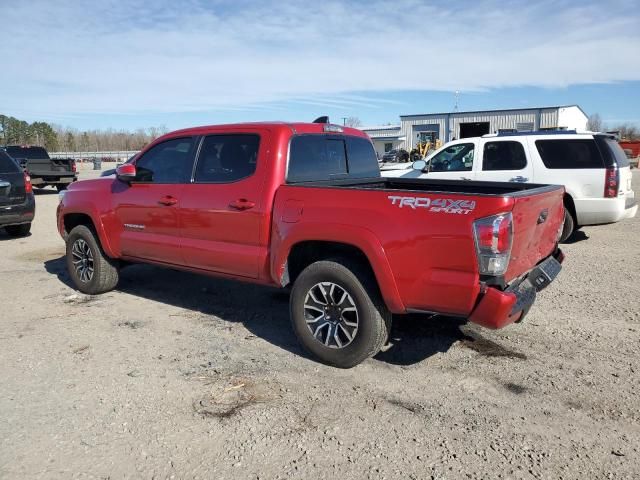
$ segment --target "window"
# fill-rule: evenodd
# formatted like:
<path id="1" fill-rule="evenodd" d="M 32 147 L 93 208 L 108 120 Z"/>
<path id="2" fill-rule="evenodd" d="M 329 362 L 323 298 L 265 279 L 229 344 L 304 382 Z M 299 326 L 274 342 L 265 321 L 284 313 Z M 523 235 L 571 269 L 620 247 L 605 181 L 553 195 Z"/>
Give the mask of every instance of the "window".
<path id="1" fill-rule="evenodd" d="M 393 148 L 393 144 L 391 143 L 385 143 L 384 146 L 384 152 L 386 153 L 390 152 Z"/>
<path id="2" fill-rule="evenodd" d="M 379 177 L 379 170 L 377 158 L 372 142 L 367 139 L 359 137 L 346 136 L 348 173 L 350 178 L 356 178 Z"/>
<path id="3" fill-rule="evenodd" d="M 300 135 L 292 137 L 290 148 L 290 154 L 287 181 L 294 182 L 328 180 L 333 176 L 347 176 L 345 141 L 341 138 L 336 138 L 323 135 Z"/>
<path id="4" fill-rule="evenodd" d="M 198 158 L 194 180 L 198 183 L 228 183 L 252 176 L 256 169 L 260 138 L 257 134 L 238 134 L 234 135 L 212 135 L 205 138 L 202 144 Z"/>
<path id="5" fill-rule="evenodd" d="M 188 137 L 169 140 L 156 145 L 144 153 L 136 162 L 136 182 L 153 183 L 186 183 L 190 179 L 192 164 L 194 143 L 194 138 Z"/>
<path id="6" fill-rule="evenodd" d="M 34 147 L 12 146 L 7 146 L 6 151 L 9 155 L 15 159 L 49 159 L 49 156 L 46 150 L 42 147 Z"/>
<path id="7" fill-rule="evenodd" d="M 472 170 L 474 154 L 474 143 L 465 143 L 451 146 L 446 148 L 434 156 L 430 161 L 431 164 L 429 170 L 433 172 L 458 171 L 468 171 Z"/>
<path id="8" fill-rule="evenodd" d="M 1 150 L 0 151 L 0 173 L 15 173 L 20 171 L 20 169 L 16 163 L 8 154 Z"/>
<path id="9" fill-rule="evenodd" d="M 619 168 L 628 167 L 630 164 L 628 159 L 624 151 L 618 142 L 612 138 L 607 136 L 599 135 L 594 137 L 601 153 L 605 159 L 608 167 L 612 167 L 616 166 Z"/>
<path id="10" fill-rule="evenodd" d="M 523 145 L 519 142 L 513 141 L 502 141 L 498 142 L 487 142 L 484 147 L 483 164 L 483 171 L 519 170 L 524 169 L 527 164 L 526 156 Z"/>
<path id="11" fill-rule="evenodd" d="M 546 168 L 553 169 L 578 169 L 605 168 L 600 153 L 594 140 L 590 139 L 555 139 L 551 140 L 536 140 L 535 145 Z"/>

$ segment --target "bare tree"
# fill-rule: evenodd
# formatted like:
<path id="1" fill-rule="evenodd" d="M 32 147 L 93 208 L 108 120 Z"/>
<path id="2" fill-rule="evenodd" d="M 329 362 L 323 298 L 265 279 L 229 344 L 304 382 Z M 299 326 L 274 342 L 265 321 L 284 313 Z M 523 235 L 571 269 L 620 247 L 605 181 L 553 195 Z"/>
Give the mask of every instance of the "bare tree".
<path id="1" fill-rule="evenodd" d="M 361 127 L 363 124 L 361 120 L 358 117 L 352 116 L 350 117 L 345 118 L 344 123 L 345 126 L 356 128 Z"/>
<path id="2" fill-rule="evenodd" d="M 595 114 L 590 115 L 588 119 L 587 126 L 587 130 L 595 132 L 599 132 L 603 131 L 603 123 L 601 118 L 599 114 L 597 113 L 593 113 Z"/>

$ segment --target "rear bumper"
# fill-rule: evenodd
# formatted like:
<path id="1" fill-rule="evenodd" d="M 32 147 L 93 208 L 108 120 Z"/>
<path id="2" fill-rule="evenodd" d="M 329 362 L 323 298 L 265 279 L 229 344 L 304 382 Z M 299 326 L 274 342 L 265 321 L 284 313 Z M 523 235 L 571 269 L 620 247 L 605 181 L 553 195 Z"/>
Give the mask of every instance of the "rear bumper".
<path id="1" fill-rule="evenodd" d="M 638 207 L 633 193 L 626 196 L 621 196 L 617 198 L 601 198 L 579 199 L 574 200 L 576 210 L 578 225 L 591 225 L 611 223 L 626 219 L 635 217 Z"/>
<path id="2" fill-rule="evenodd" d="M 23 224 L 32 222 L 35 214 L 35 199 L 32 193 L 30 194 L 24 203 L 16 205 L 10 205 L 0 206 L 0 227 Z"/>
<path id="3" fill-rule="evenodd" d="M 555 279 L 561 268 L 561 264 L 564 259 L 564 254 L 558 249 L 554 254 L 546 259 L 533 269 L 520 281 L 503 291 L 493 287 L 487 287 L 480 300 L 469 317 L 469 321 L 491 329 L 498 329 L 521 320 L 535 302 L 536 294 L 545 288 Z"/>

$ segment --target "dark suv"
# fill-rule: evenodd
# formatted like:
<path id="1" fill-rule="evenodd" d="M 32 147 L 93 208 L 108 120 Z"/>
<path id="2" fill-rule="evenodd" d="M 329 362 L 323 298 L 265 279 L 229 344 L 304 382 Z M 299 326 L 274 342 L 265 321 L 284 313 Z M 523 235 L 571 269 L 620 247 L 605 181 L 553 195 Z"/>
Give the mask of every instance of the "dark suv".
<path id="1" fill-rule="evenodd" d="M 9 236 L 26 236 L 30 231 L 31 225 L 35 212 L 35 201 L 30 178 L 26 172 L 5 152 L 0 149 L 0 228 L 4 228 Z"/>

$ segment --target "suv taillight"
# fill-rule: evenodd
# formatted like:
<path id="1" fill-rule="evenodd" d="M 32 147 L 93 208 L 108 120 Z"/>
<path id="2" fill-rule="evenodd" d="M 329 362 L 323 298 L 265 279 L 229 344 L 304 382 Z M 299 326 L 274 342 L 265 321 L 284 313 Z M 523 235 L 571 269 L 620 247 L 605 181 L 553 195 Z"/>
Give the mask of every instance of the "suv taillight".
<path id="1" fill-rule="evenodd" d="M 33 189 L 30 177 L 27 172 L 23 172 L 24 177 L 25 191 L 27 193 L 32 193 L 33 191 Z"/>
<path id="2" fill-rule="evenodd" d="M 476 220 L 473 225 L 477 253 L 480 273 L 484 275 L 501 275 L 506 272 L 510 258 L 513 236 L 513 222 L 511 213 L 506 213 Z"/>
<path id="3" fill-rule="evenodd" d="M 73 161 L 72 159 L 71 164 L 71 170 L 73 173 L 77 173 L 77 165 L 74 159 Z"/>
<path id="4" fill-rule="evenodd" d="M 615 167 L 611 167 L 606 169 L 605 176 L 604 198 L 613 198 L 617 197 L 619 188 L 619 170 Z"/>

